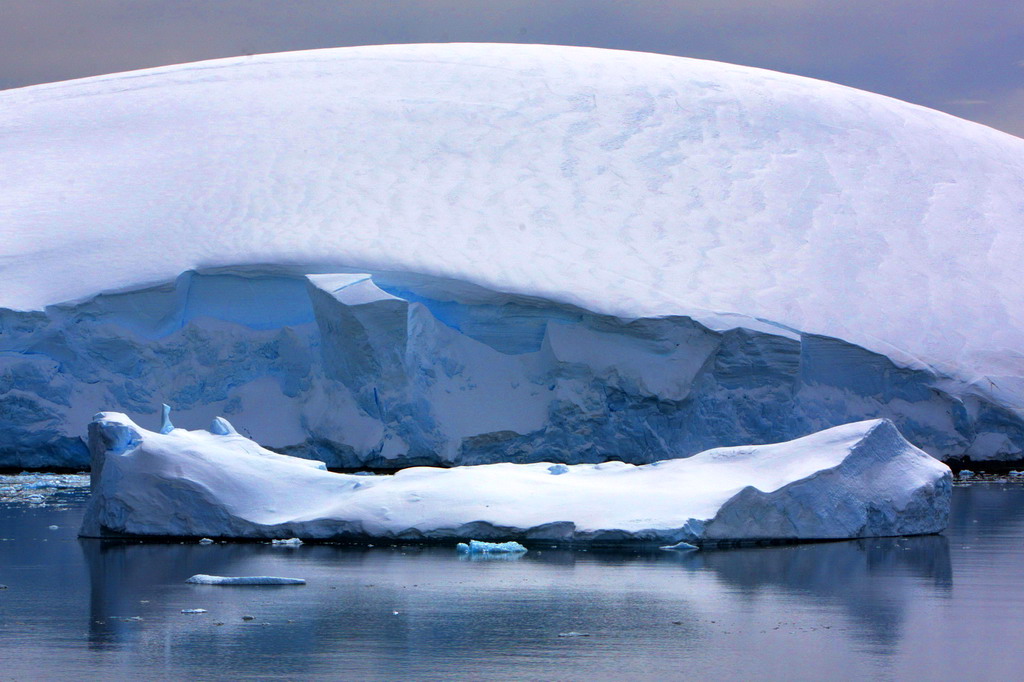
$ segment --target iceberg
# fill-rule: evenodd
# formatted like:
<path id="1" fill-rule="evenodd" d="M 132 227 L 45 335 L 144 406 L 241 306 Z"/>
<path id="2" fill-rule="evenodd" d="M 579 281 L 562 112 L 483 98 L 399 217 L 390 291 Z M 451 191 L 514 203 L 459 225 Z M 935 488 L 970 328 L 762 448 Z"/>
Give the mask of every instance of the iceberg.
<path id="1" fill-rule="evenodd" d="M 511 541 L 498 543 L 472 540 L 468 543 L 458 543 L 456 546 L 457 552 L 465 554 L 519 554 L 527 552 L 527 548 L 517 542 Z"/>
<path id="2" fill-rule="evenodd" d="M 685 543 L 700 547 L 749 542 L 824 540 L 937 533 L 947 524 L 952 486 L 951 469 L 907 442 L 889 421 L 879 420 L 852 423 L 779 444 L 714 449 L 689 457 L 636 466 L 622 462 L 570 465 L 567 472 L 552 475 L 550 463 L 506 463 L 448 468 L 414 467 L 389 475 L 369 477 L 328 472 L 298 458 L 269 454 L 245 437 L 181 429 L 162 434 L 140 428 L 122 413 L 99 413 L 89 426 L 93 490 L 80 534 L 87 537 L 220 537 L 414 541 L 474 540 L 465 550 L 511 548 L 534 542 L 574 545 L 640 544 L 655 547 Z"/>
<path id="3" fill-rule="evenodd" d="M 156 404 L 169 403 L 190 424 L 227 416 L 239 433 L 274 449 L 349 469 L 518 462 L 595 463 L 615 457 L 639 465 L 719 446 L 777 442 L 869 417 L 890 419 L 911 442 L 938 458 L 1015 459 L 1024 457 L 1024 288 L 1017 273 L 1024 258 L 1024 140 L 931 110 L 829 83 L 751 68 L 661 55 L 556 46 L 455 44 L 344 48 L 216 60 L 2 91 L 0 110 L 0 467 L 85 467 L 90 454 L 80 427 L 102 405 L 157 424 Z"/>
<path id="4" fill-rule="evenodd" d="M 292 537 L 294 538 L 280 539 L 273 539 L 271 542 L 272 546 L 277 547 L 287 547 L 294 548 L 302 545 L 303 543 L 300 538 Z"/>

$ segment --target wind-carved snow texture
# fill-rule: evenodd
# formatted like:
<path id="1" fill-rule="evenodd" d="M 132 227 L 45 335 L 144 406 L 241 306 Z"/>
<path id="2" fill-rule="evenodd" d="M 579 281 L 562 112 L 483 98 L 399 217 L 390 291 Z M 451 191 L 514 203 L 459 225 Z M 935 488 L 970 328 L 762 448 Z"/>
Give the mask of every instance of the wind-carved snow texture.
<path id="1" fill-rule="evenodd" d="M 875 420 L 844 425 L 781 444 L 713 449 L 691 457 L 637 466 L 620 462 L 572 465 L 567 473 L 553 474 L 549 461 L 532 464 L 507 463 L 449 468 L 413 467 L 389 476 L 360 476 L 323 471 L 306 460 L 271 454 L 243 436 L 177 429 L 165 434 L 143 430 L 121 413 L 99 413 L 89 426 L 93 486 L 81 533 L 85 536 L 176 536 L 242 538 L 296 537 L 310 539 L 473 540 L 464 551 L 519 551 L 531 541 L 577 544 L 644 543 L 659 547 L 684 542 L 700 546 L 749 541 L 795 541 L 936 533 L 946 528 L 953 481 L 950 469 L 906 441 L 889 421 Z"/>
<path id="2" fill-rule="evenodd" d="M 840 340 L 808 335 L 734 315 L 715 330 L 684 316 L 625 320 L 534 297 L 513 296 L 449 280 L 405 275 L 321 274 L 302 279 L 278 276 L 200 275 L 188 272 L 173 285 L 101 297 L 73 306 L 51 307 L 44 313 L 5 313 L 5 341 L 16 348 L 0 357 L 4 380 L 0 429 L 5 464 L 85 466 L 89 459 L 76 422 L 94 405 L 115 405 L 155 425 L 162 422 L 159 404 L 173 404 L 176 423 L 207 424 L 215 434 L 234 428 L 272 448 L 346 468 L 548 461 L 572 463 L 618 460 L 637 463 L 687 456 L 711 447 L 787 440 L 838 424 L 878 417 L 890 418 L 914 444 L 937 456 L 1019 456 L 1024 430 L 1016 413 L 969 394 L 946 393 L 955 384 L 928 370 L 899 367 L 889 359 Z"/>
<path id="3" fill-rule="evenodd" d="M 1017 459 L 1024 450 L 1024 290 L 1018 270 L 1024 258 L 1024 140 L 938 112 L 824 82 L 733 65 L 629 52 L 534 45 L 407 45 L 308 51 L 188 64 L 0 92 L 0 463 L 10 466 L 81 465 L 87 458 L 80 428 L 97 409 L 111 408 L 148 418 L 162 401 L 191 423 L 224 414 L 263 443 L 347 466 L 510 460 L 592 461 L 606 456 L 644 462 L 724 444 L 784 439 L 853 418 L 887 416 L 933 455 Z M 335 298 L 325 285 L 307 294 L 305 274 L 370 272 L 386 298 L 358 306 Z M 388 335 L 357 344 L 343 334 L 359 328 Z M 404 355 L 388 350 L 384 338 L 401 343 Z"/>

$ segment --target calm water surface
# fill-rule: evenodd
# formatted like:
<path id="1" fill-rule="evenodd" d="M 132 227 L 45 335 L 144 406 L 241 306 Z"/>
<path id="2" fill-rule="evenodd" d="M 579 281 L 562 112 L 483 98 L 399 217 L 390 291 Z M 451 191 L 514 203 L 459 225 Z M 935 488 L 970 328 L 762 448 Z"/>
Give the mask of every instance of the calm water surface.
<path id="1" fill-rule="evenodd" d="M 64 490 L 45 502 L 20 500 L 0 501 L 0 631 L 0 679 L 428 679 L 501 677 L 512 679 L 848 679 L 1011 680 L 1024 678 L 1024 485 L 977 484 L 955 488 L 952 524 L 943 536 L 677 554 L 575 552 L 536 548 L 519 560 L 468 560 L 445 548 L 303 546 L 292 549 L 259 544 L 138 544 L 76 539 L 86 493 Z M 193 574 L 303 576 L 310 584 L 297 587 L 223 587 L 186 585 L 183 581 Z M 207 609 L 202 615 L 180 613 L 191 608 Z"/>

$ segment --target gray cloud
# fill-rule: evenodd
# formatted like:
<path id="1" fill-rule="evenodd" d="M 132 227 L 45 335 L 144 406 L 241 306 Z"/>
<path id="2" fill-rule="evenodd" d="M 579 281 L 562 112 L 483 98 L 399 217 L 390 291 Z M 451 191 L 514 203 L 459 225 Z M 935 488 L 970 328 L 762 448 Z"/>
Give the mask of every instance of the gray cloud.
<path id="1" fill-rule="evenodd" d="M 0 89 L 159 65 L 243 54 L 362 44 L 463 41 L 555 43 L 651 51 L 752 65 L 834 81 L 926 105 L 1021 134 L 1024 116 L 1013 113 L 1020 100 L 1024 54 L 1024 3 L 988 0 L 966 3 L 949 0 L 860 0 L 851 3 L 832 0 L 697 0 L 691 1 L 623 0 L 0 0 Z"/>

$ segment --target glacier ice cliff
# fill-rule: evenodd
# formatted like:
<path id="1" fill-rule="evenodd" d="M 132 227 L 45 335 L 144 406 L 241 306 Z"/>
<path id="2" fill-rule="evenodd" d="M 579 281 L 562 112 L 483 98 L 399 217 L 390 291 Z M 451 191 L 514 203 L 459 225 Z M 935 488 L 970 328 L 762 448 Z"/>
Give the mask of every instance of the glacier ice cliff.
<path id="1" fill-rule="evenodd" d="M 638 464 L 689 455 L 712 447 L 787 440 L 838 424 L 878 417 L 890 418 L 913 443 L 940 458 L 973 452 L 986 457 L 1017 454 L 1024 438 L 1021 422 L 1014 412 L 975 396 L 945 392 L 956 384 L 931 371 L 897 366 L 891 359 L 837 339 L 806 334 L 740 316 L 721 317 L 715 329 L 683 315 L 625 320 L 534 297 L 513 296 L 450 280 L 404 275 L 335 274 L 304 277 L 188 273 L 169 286 L 98 297 L 78 305 L 50 307 L 45 313 L 6 313 L 0 318 L 6 343 L 19 342 L 0 357 L 0 449 L 5 464 L 87 466 L 88 454 L 75 420 L 94 405 L 115 405 L 172 429 L 169 419 L 154 406 L 172 403 L 178 424 L 211 424 L 211 432 L 227 434 L 233 428 L 281 452 L 316 458 L 339 468 L 527 462 L 594 463 L 614 459 Z"/>
<path id="2" fill-rule="evenodd" d="M 713 62 L 617 51 L 533 45 L 407 45 L 315 50 L 186 64 L 0 92 L 0 466 L 82 466 L 89 460 L 81 426 L 100 408 L 159 422 L 152 405 L 169 403 L 180 423 L 204 425 L 221 413 L 262 444 L 344 467 L 518 461 L 652 461 L 721 445 L 782 440 L 859 418 L 889 417 L 916 445 L 941 458 L 1016 459 L 1024 455 L 1024 291 L 1018 272 L 1024 257 L 1024 140 L 904 102 L 810 79 Z"/>
<path id="3" fill-rule="evenodd" d="M 655 546 L 684 542 L 700 546 L 752 541 L 801 541 L 937 533 L 947 525 L 952 487 L 951 469 L 905 441 L 890 421 L 874 420 L 844 425 L 780 444 L 712 449 L 684 459 L 667 460 L 639 466 L 618 462 L 574 465 L 556 476 L 548 463 L 522 464 L 506 463 L 448 468 L 413 467 L 388 476 L 362 476 L 327 472 L 302 459 L 272 454 L 240 435 L 178 429 L 162 434 L 141 429 L 120 412 L 97 414 L 89 426 L 93 489 L 80 533 L 86 537 L 147 536 L 338 539 L 380 538 L 413 541 L 475 538 L 593 544 L 645 543 Z M 514 542 L 481 549 L 512 551 L 523 549 Z"/>

